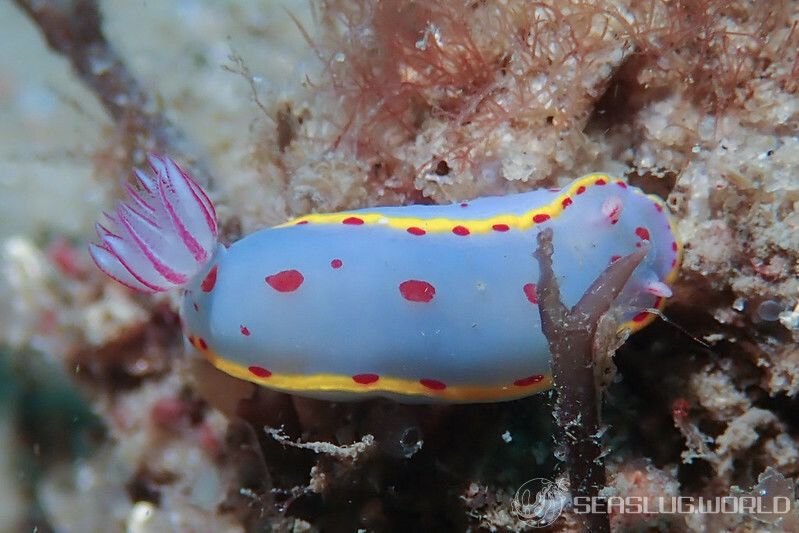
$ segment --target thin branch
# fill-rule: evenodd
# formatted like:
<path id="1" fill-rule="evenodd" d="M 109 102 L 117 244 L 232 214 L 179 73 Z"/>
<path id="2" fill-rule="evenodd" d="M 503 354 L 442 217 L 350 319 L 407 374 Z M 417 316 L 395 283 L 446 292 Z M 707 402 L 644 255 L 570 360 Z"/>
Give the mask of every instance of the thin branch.
<path id="1" fill-rule="evenodd" d="M 286 446 L 309 450 L 334 457 L 340 460 L 345 460 L 356 462 L 372 449 L 375 443 L 375 438 L 371 435 L 364 435 L 360 441 L 345 445 L 338 445 L 328 442 L 321 441 L 307 442 L 303 442 L 299 440 L 293 440 L 285 434 L 282 428 L 273 428 L 265 425 L 264 431 L 278 442 Z"/>
<path id="2" fill-rule="evenodd" d="M 600 435 L 599 400 L 594 371 L 594 362 L 598 354 L 594 354 L 595 338 L 600 319 L 608 311 L 634 271 L 646 255 L 648 248 L 645 246 L 611 264 L 593 283 L 575 306 L 570 310 L 563 304 L 552 263 L 553 247 L 553 230 L 549 228 L 539 233 L 537 240 L 538 246 L 534 254 L 539 264 L 540 274 L 537 291 L 543 333 L 547 338 L 552 356 L 552 369 L 555 388 L 557 392 L 556 415 L 562 442 L 566 450 L 566 463 L 569 469 L 570 489 L 573 497 L 595 497 L 606 483 L 606 474 L 601 457 L 602 451 Z M 585 530 L 595 533 L 609 532 L 608 515 L 601 513 L 580 515 Z"/>
<path id="3" fill-rule="evenodd" d="M 205 186 L 210 185 L 210 174 L 205 165 L 201 164 L 181 132 L 176 128 L 161 114 L 155 110 L 152 100 L 107 40 L 102 30 L 102 18 L 95 0 L 64 0 L 60 1 L 14 0 L 16 4 L 38 26 L 50 48 L 68 59 L 77 75 L 95 94 L 112 119 L 133 137 L 135 146 L 145 150 L 172 154 L 194 162 L 192 174 Z"/>

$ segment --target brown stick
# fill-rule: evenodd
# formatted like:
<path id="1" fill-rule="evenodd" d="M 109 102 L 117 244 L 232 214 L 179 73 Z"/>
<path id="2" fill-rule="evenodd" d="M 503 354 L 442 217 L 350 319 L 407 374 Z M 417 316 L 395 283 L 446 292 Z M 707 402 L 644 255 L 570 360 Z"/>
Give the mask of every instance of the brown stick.
<path id="1" fill-rule="evenodd" d="M 107 40 L 102 30 L 102 19 L 95 0 L 64 0 L 58 1 L 14 0 L 18 7 L 29 16 L 39 28 L 51 49 L 68 58 L 76 74 L 96 95 L 113 120 L 132 135 L 137 146 L 149 151 L 167 152 L 195 162 L 199 159 L 179 130 L 157 111 L 151 110 L 154 106 L 151 99 Z M 210 184 L 210 174 L 205 165 L 197 163 L 193 166 L 193 176 L 206 186 Z"/>
<path id="2" fill-rule="evenodd" d="M 552 373 L 557 396 L 555 413 L 566 455 L 572 497 L 595 497 L 607 482 L 601 454 L 599 397 L 594 374 L 594 341 L 600 318 L 607 312 L 635 269 L 646 256 L 647 248 L 643 247 L 635 252 L 616 261 L 603 271 L 574 307 L 569 310 L 562 302 L 558 283 L 552 266 L 553 244 L 553 230 L 549 228 L 539 233 L 537 240 L 538 246 L 534 254 L 539 264 L 540 278 L 536 289 L 543 331 L 548 341 L 552 357 Z M 593 533 L 604 533 L 610 530 L 607 513 L 579 515 L 584 529 Z"/>

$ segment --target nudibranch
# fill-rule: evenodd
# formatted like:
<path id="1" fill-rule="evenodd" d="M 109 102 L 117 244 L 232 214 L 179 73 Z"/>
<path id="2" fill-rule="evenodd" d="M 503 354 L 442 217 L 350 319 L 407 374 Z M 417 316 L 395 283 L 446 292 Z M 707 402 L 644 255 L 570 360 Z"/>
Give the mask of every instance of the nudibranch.
<path id="1" fill-rule="evenodd" d="M 170 158 L 149 156 L 152 176 L 137 170 L 138 187 L 128 186 L 129 201 L 118 205 L 107 226 L 96 225 L 101 242 L 90 249 L 99 269 L 128 287 L 151 293 L 180 287 L 184 292 L 181 314 L 188 342 L 218 369 L 238 378 L 290 393 L 332 399 L 360 399 L 379 395 L 410 402 L 483 402 L 511 400 L 551 387 L 549 347 L 541 329 L 536 292 L 539 265 L 533 258 L 538 231 L 553 228 L 554 266 L 565 305 L 572 306 L 609 264 L 649 242 L 647 254 L 613 305 L 628 330 L 637 331 L 653 319 L 652 309 L 662 307 L 679 266 L 681 249 L 663 201 L 604 173 L 587 175 L 560 189 L 546 189 L 500 197 L 485 197 L 449 205 L 381 207 L 326 214 L 310 214 L 251 234 L 227 248 L 217 243 L 218 230 L 214 206 L 202 188 Z"/>

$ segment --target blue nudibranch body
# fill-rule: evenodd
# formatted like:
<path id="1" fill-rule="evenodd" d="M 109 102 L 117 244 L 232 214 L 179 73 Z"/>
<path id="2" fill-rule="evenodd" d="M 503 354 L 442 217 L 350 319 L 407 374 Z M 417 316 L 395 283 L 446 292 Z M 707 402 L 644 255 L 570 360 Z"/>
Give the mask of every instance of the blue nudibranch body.
<path id="1" fill-rule="evenodd" d="M 633 332 L 649 323 L 654 316 L 645 310 L 662 307 L 679 264 L 681 250 L 662 200 L 605 174 L 590 174 L 561 189 L 483 198 L 450 205 L 373 208 L 329 214 L 312 214 L 251 234 L 227 248 L 216 244 L 217 229 L 213 205 L 199 186 L 169 158 L 150 157 L 155 177 L 137 172 L 142 190 L 129 189 L 130 205 L 121 204 L 111 218 L 116 232 L 99 225 L 100 244 L 92 246 L 92 255 L 101 269 L 125 285 L 149 292 L 185 286 L 182 315 L 188 341 L 220 370 L 239 378 L 291 393 L 344 400 L 383 395 L 405 401 L 487 402 L 518 398 L 551 387 L 549 344 L 541 331 L 535 286 L 539 273 L 533 256 L 539 230 L 553 228 L 553 263 L 565 305 L 572 306 L 610 263 L 650 241 L 649 252 L 613 305 Z"/>

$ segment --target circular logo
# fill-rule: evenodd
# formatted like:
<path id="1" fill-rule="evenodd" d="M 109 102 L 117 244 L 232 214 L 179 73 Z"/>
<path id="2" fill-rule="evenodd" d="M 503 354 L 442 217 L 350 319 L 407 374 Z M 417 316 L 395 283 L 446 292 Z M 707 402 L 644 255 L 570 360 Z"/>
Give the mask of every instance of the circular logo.
<path id="1" fill-rule="evenodd" d="M 529 526 L 538 528 L 550 525 L 559 517 L 570 496 L 567 488 L 565 478 L 561 483 L 542 478 L 534 478 L 521 485 L 514 495 L 512 502 L 512 513 L 522 520 L 526 521 Z"/>

